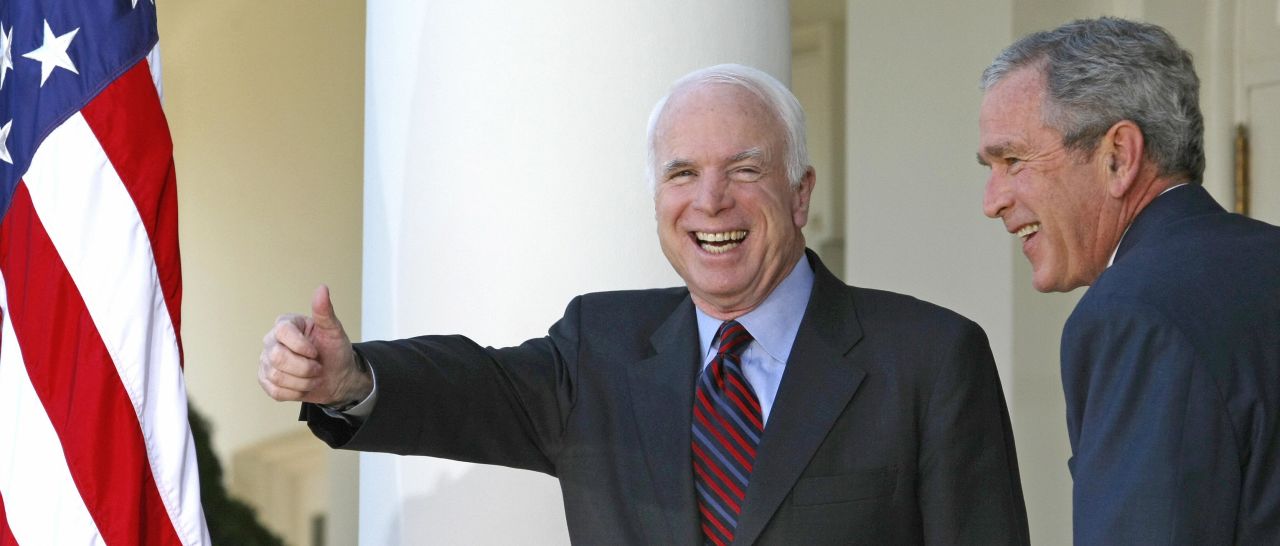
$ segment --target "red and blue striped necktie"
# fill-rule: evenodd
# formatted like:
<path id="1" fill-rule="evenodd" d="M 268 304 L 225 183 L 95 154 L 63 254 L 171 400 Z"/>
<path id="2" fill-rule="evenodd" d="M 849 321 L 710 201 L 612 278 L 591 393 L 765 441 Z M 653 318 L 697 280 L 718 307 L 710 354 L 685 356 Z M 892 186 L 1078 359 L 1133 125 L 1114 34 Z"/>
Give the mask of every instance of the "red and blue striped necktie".
<path id="1" fill-rule="evenodd" d="M 724 546 L 732 542 L 763 430 L 762 412 L 758 399 L 742 371 L 741 354 L 753 339 L 740 323 L 728 320 L 718 330 L 719 349 L 712 361 L 700 374 L 694 404 L 692 431 L 693 469 L 701 519 L 701 528 L 706 543 Z"/>

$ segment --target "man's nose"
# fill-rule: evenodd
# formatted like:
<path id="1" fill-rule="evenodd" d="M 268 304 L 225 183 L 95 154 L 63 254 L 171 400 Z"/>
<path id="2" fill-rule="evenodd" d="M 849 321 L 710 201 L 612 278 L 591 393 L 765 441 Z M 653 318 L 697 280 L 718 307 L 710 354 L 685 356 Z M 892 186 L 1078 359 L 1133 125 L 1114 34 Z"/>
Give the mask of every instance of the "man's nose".
<path id="1" fill-rule="evenodd" d="M 990 218 L 998 218 L 1003 215 L 1003 211 L 1012 205 L 1011 189 L 1006 176 L 999 174 L 993 169 L 987 181 L 984 194 L 983 207 L 984 214 Z"/>
<path id="2" fill-rule="evenodd" d="M 693 204 L 695 209 L 710 216 L 714 216 L 720 212 L 733 206 L 733 199 L 731 193 L 731 182 L 728 177 L 722 174 L 715 174 L 701 177 L 697 182 L 696 193 Z"/>

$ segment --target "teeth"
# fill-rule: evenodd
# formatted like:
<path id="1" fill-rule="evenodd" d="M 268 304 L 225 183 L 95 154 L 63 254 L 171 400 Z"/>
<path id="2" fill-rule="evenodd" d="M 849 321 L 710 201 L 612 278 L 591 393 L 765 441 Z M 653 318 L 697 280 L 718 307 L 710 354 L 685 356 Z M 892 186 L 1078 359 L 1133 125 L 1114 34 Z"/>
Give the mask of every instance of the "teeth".
<path id="1" fill-rule="evenodd" d="M 747 235 L 747 231 L 743 230 L 735 230 L 737 231 L 718 232 L 714 233 L 708 232 L 695 232 L 695 236 L 700 246 L 703 250 L 713 254 L 720 254 L 736 248 Z"/>
<path id="2" fill-rule="evenodd" d="M 701 242 L 724 242 L 728 241 L 735 242 L 740 241 L 746 237 L 747 231 L 741 230 L 733 231 L 712 233 L 708 232 L 695 232 L 696 238 Z"/>
<path id="3" fill-rule="evenodd" d="M 1039 231 L 1040 227 L 1040 223 L 1032 223 L 1034 224 L 1029 224 L 1023 227 L 1016 232 L 1016 236 L 1024 240 L 1024 241 L 1031 235 Z"/>
<path id="4" fill-rule="evenodd" d="M 700 245 L 703 250 L 713 254 L 718 254 L 726 252 L 740 245 L 735 242 L 718 246 L 704 243 Z"/>

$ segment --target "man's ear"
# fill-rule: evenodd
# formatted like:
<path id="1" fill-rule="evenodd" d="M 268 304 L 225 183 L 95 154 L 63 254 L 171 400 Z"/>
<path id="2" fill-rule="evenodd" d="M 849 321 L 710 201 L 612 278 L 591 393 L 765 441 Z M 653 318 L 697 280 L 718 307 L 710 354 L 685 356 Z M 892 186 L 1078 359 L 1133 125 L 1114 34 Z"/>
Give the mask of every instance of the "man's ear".
<path id="1" fill-rule="evenodd" d="M 1136 123 L 1129 120 L 1121 120 L 1113 125 L 1103 137 L 1099 150 L 1106 172 L 1109 193 L 1112 197 L 1120 198 L 1127 194 L 1137 179 L 1143 165 L 1145 141 L 1143 133 Z"/>
<path id="2" fill-rule="evenodd" d="M 805 173 L 802 177 L 799 186 L 792 190 L 797 194 L 793 203 L 793 220 L 797 228 L 802 228 L 807 224 L 811 195 L 816 182 L 816 178 L 815 169 L 811 166 L 806 169 Z"/>

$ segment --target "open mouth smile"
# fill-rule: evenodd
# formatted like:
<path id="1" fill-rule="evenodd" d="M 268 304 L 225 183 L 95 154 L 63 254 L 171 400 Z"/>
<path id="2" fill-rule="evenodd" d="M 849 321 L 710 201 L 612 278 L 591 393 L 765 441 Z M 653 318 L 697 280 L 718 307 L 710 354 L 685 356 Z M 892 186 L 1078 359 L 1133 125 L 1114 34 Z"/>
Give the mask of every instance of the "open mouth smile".
<path id="1" fill-rule="evenodd" d="M 734 230 L 736 231 L 713 232 L 692 232 L 692 236 L 697 244 L 706 252 L 714 254 L 721 254 L 739 246 L 748 235 L 748 231 L 742 230 Z"/>
<path id="2" fill-rule="evenodd" d="M 1029 238 L 1040 230 L 1040 223 L 1033 223 L 1022 227 L 1014 234 L 1025 242 L 1029 239 Z"/>

